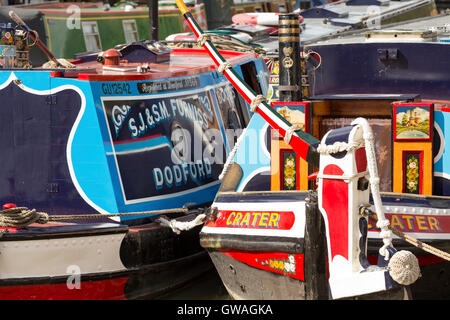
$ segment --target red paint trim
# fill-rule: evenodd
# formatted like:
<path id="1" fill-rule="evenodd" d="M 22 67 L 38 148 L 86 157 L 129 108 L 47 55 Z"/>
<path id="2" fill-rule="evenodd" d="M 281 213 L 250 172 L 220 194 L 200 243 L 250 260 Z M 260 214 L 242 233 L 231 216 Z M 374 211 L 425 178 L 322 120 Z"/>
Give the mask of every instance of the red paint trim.
<path id="1" fill-rule="evenodd" d="M 218 227 L 246 229 L 267 229 L 286 230 L 290 230 L 294 224 L 295 220 L 295 214 L 291 211 L 254 211 L 242 210 L 244 211 L 236 210 L 219 210 L 216 220 L 208 220 L 205 225 L 208 227 Z M 248 216 L 248 220 L 244 219 Z"/>
<path id="2" fill-rule="evenodd" d="M 292 254 L 281 252 L 259 252 L 237 251 L 219 251 L 225 255 L 255 268 L 279 274 L 303 281 L 304 281 L 304 254 Z M 286 272 L 284 261 L 291 263 L 292 258 L 288 257 L 293 255 L 295 263 L 295 272 Z M 281 264 L 280 261 L 283 261 Z"/>
<path id="3" fill-rule="evenodd" d="M 355 156 L 356 168 L 358 173 L 363 172 L 367 170 L 367 164 L 366 151 L 364 147 L 362 148 L 360 148 L 355 151 Z"/>
<path id="4" fill-rule="evenodd" d="M 421 267 L 441 263 L 448 263 L 444 259 L 431 255 L 422 256 L 418 255 L 420 256 L 416 256 L 418 260 L 420 268 Z M 378 260 L 378 256 L 374 255 L 367 257 L 370 264 L 375 265 L 376 265 Z"/>
<path id="5" fill-rule="evenodd" d="M 162 134 L 156 134 L 146 137 L 139 138 L 127 140 L 113 142 L 115 143 L 112 144 L 117 145 L 129 143 L 144 141 L 150 140 L 156 138 L 161 137 L 164 135 Z"/>
<path id="6" fill-rule="evenodd" d="M 349 196 L 348 185 L 345 181 L 336 179 L 328 179 L 324 178 L 322 184 L 322 192 L 323 196 L 322 201 L 322 206 L 326 213 L 328 222 L 329 242 L 330 244 L 331 262 L 335 256 L 340 255 L 348 260 L 349 258 L 348 246 L 349 242 L 348 236 L 349 232 L 348 209 Z M 329 164 L 323 169 L 323 174 L 326 175 L 342 176 L 344 172 L 341 168 L 334 164 Z"/>
<path id="7" fill-rule="evenodd" d="M 69 289 L 66 283 L 48 284 L 0 286 L 0 299 L 5 300 L 121 300 L 125 299 L 124 290 L 128 277 L 117 278 L 94 281 L 81 281 L 80 285 L 80 289 Z M 84 278 L 81 275 L 81 280 Z"/>
<path id="8" fill-rule="evenodd" d="M 80 17 L 87 16 L 96 16 L 100 17 L 105 16 L 113 16 L 120 15 L 124 18 L 131 16 L 142 15 L 142 18 L 148 18 L 148 11 L 143 10 L 139 10 L 133 9 L 136 11 L 118 11 L 112 10 L 106 11 L 102 10 L 94 11 L 80 11 Z M 62 11 L 62 10 L 58 11 L 49 9 L 51 10 L 40 10 L 42 14 L 48 14 L 57 15 L 61 17 L 65 17 L 69 18 L 74 13 L 65 11 L 67 10 Z M 46 17 L 44 17 L 48 19 L 52 19 L 54 17 Z M 159 11 L 159 13 L 164 13 L 166 12 Z"/>

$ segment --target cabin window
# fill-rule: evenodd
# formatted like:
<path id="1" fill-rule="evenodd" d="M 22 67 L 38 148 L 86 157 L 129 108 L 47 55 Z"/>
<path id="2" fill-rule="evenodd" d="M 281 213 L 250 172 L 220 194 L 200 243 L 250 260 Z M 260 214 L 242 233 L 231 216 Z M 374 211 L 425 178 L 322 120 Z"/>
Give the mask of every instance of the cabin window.
<path id="1" fill-rule="evenodd" d="M 257 93 L 255 94 L 262 94 L 262 92 L 257 75 L 257 73 L 255 65 L 252 61 L 241 65 L 241 69 L 243 74 L 244 81 Z"/>
<path id="2" fill-rule="evenodd" d="M 133 19 L 129 20 L 124 20 L 122 21 L 125 38 L 126 43 L 130 43 L 138 41 L 138 33 L 136 23 L 137 22 Z"/>
<path id="3" fill-rule="evenodd" d="M 83 21 L 82 24 L 83 33 L 85 41 L 86 49 L 86 51 L 91 51 L 95 52 L 103 50 L 102 49 L 100 40 L 100 36 L 98 30 L 98 26 L 96 21 Z"/>

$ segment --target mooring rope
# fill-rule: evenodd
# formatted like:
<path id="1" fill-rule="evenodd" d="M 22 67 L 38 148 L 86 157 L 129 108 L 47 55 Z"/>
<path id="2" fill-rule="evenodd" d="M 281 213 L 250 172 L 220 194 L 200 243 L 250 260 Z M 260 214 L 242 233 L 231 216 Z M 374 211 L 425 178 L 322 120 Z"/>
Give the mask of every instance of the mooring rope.
<path id="1" fill-rule="evenodd" d="M 186 231 L 190 230 L 195 227 L 204 223 L 207 217 L 207 214 L 200 214 L 194 219 L 190 221 L 185 222 L 183 221 L 178 221 L 175 219 L 170 220 L 166 219 L 163 217 L 158 218 L 157 220 L 161 225 L 166 226 L 171 228 L 174 233 L 179 234 L 182 232 L 180 231 Z"/>
<path id="2" fill-rule="evenodd" d="M 0 211 L 0 227 L 11 227 L 18 228 L 27 226 L 33 223 L 43 224 L 54 221 L 77 220 L 96 219 L 101 218 L 120 217 L 129 216 L 150 215 L 159 214 L 182 213 L 188 213 L 189 209 L 186 206 L 181 208 L 166 209 L 149 211 L 135 212 L 111 214 L 106 215 L 104 214 L 87 214 L 65 215 L 50 215 L 44 212 L 39 212 L 34 209 L 29 209 L 26 207 L 19 207 L 11 208 Z"/>
<path id="3" fill-rule="evenodd" d="M 388 227 L 391 232 L 395 235 L 414 246 L 445 260 L 450 261 L 450 253 L 443 251 L 425 243 L 394 228 L 389 225 Z M 374 213 L 366 207 L 361 215 L 365 215 L 378 224 L 378 220 Z"/>

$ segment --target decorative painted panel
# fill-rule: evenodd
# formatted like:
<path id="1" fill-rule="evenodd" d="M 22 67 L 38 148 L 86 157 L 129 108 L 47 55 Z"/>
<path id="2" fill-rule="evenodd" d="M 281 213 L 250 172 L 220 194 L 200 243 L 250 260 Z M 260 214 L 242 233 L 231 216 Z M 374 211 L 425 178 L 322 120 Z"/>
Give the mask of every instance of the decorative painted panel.
<path id="1" fill-rule="evenodd" d="M 422 181 L 423 175 L 422 171 L 423 163 L 423 151 L 403 151 L 403 179 L 404 183 L 403 190 L 404 193 L 421 194 L 422 192 Z"/>
<path id="2" fill-rule="evenodd" d="M 413 103 L 395 103 L 393 106 L 393 133 L 394 141 L 432 141 L 433 108 L 433 104 Z"/>
<path id="3" fill-rule="evenodd" d="M 281 190 L 296 190 L 297 182 L 297 157 L 296 153 L 290 150 L 280 150 L 280 158 L 282 159 L 280 171 L 281 184 Z"/>

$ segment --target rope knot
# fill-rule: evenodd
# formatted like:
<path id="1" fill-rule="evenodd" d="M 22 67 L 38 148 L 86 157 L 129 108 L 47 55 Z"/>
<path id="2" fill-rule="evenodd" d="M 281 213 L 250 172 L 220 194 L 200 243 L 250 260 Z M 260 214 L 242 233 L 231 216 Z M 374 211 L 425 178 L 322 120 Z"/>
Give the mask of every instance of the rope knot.
<path id="1" fill-rule="evenodd" d="M 222 74 L 223 74 L 225 70 L 232 68 L 234 66 L 229 62 L 224 62 L 220 64 L 218 68 L 218 72 Z"/>
<path id="2" fill-rule="evenodd" d="M 201 34 L 198 38 L 197 43 L 201 46 L 203 47 L 206 42 L 207 41 L 211 41 L 211 36 L 208 34 Z"/>
<path id="3" fill-rule="evenodd" d="M 292 136 L 294 132 L 303 129 L 298 125 L 292 125 L 286 130 L 286 134 L 284 138 L 284 142 L 287 144 L 289 144 L 291 140 Z"/>
<path id="4" fill-rule="evenodd" d="M 252 113 L 256 113 L 258 107 L 261 103 L 266 101 L 266 98 L 262 95 L 257 95 L 252 101 L 250 105 L 250 109 Z"/>

